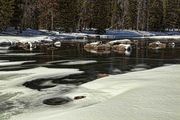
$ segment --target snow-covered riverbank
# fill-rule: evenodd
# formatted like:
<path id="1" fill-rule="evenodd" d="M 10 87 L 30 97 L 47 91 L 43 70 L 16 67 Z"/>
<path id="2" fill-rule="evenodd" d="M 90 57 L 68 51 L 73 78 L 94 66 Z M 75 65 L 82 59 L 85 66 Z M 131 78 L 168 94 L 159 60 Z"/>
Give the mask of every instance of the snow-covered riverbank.
<path id="1" fill-rule="evenodd" d="M 16 42 L 39 42 L 43 40 L 46 41 L 57 39 L 59 40 L 72 39 L 84 39 L 88 38 L 97 39 L 105 39 L 112 40 L 116 39 L 133 38 L 141 38 L 160 39 L 180 39 L 180 32 L 154 32 L 129 30 L 108 30 L 107 29 L 106 34 L 98 35 L 100 34 L 95 34 L 95 32 L 88 32 L 88 31 L 73 33 L 61 33 L 57 31 L 38 30 L 26 29 L 28 30 L 26 30 L 19 34 L 17 34 L 17 32 L 12 31 L 2 32 L 4 33 L 0 35 L 0 43 L 7 41 Z"/>
<path id="2" fill-rule="evenodd" d="M 60 120 L 58 119 L 65 120 L 124 120 L 168 120 L 172 119 L 175 120 L 179 120 L 180 116 L 180 102 L 179 104 L 180 99 L 179 94 L 180 96 L 180 74 L 180 65 L 172 65 L 145 71 L 137 72 L 133 72 L 121 75 L 112 75 L 108 77 L 102 78 L 82 85 L 77 89 L 65 95 L 71 98 L 75 96 L 80 95 L 87 96 L 84 99 L 70 102 L 66 105 L 54 106 L 48 106 L 39 109 L 37 108 L 22 114 L 12 117 L 11 120 Z"/>

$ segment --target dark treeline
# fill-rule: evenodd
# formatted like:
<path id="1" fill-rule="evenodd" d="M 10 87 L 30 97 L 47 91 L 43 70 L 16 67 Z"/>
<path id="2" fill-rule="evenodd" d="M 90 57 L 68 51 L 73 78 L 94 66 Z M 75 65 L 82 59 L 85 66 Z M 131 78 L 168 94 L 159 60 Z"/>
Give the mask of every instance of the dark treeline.
<path id="1" fill-rule="evenodd" d="M 10 26 L 22 30 L 27 28 L 40 29 L 49 29 L 47 30 L 61 29 L 67 32 L 72 32 L 76 30 L 82 30 L 88 28 L 97 28 L 99 33 L 103 33 L 105 28 L 119 29 L 128 29 L 141 30 L 162 31 L 170 29 L 180 29 L 180 0 L 0 0 L 0 31 Z"/>

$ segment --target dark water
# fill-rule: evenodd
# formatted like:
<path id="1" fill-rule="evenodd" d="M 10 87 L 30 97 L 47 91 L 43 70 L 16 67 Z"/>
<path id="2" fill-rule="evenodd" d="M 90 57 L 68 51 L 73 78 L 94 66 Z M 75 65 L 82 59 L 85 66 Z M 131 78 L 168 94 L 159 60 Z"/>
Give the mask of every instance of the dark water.
<path id="1" fill-rule="evenodd" d="M 180 64 L 180 42 L 173 40 L 176 44 L 176 48 L 168 48 L 159 50 L 155 50 L 147 48 L 147 42 L 151 42 L 153 40 L 149 41 L 139 40 L 139 46 L 134 48 L 129 56 L 112 52 L 106 54 L 98 53 L 91 53 L 86 51 L 83 47 L 86 44 L 80 42 L 74 43 L 70 42 L 62 43 L 62 47 L 60 49 L 53 51 L 49 50 L 43 51 L 34 51 L 34 53 L 43 53 L 36 55 L 21 55 L 21 53 L 25 53 L 29 54 L 29 52 L 21 51 L 10 51 L 5 54 L 0 54 L 0 60 L 21 61 L 34 60 L 37 62 L 33 63 L 24 64 L 20 66 L 0 67 L 0 71 L 9 71 L 27 69 L 33 68 L 41 66 L 51 68 L 76 68 L 85 72 L 82 74 L 78 74 L 72 75 L 62 78 L 55 78 L 50 80 L 56 84 L 70 84 L 79 85 L 96 79 L 102 75 L 116 74 L 120 74 L 142 70 L 150 69 L 168 64 Z M 53 87 L 57 86 L 55 85 L 40 86 L 44 82 L 49 81 L 49 79 L 39 79 L 24 83 L 23 85 L 31 89 L 40 90 Z M 98 62 L 84 65 L 63 65 L 61 64 L 72 60 L 75 61 L 83 60 L 87 61 L 90 60 L 94 60 Z M 161 42 L 168 42 L 172 40 L 165 40 Z M 7 55 L 13 53 L 13 55 Z M 69 79 L 73 79 L 70 82 Z"/>

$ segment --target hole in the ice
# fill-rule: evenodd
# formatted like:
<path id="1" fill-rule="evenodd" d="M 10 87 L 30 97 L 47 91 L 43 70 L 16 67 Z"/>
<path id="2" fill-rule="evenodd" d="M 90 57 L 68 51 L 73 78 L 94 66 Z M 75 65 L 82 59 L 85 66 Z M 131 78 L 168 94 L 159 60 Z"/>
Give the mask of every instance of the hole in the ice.
<path id="1" fill-rule="evenodd" d="M 43 104 L 50 105 L 62 105 L 72 101 L 73 100 L 67 97 L 55 97 L 57 98 L 52 98 L 44 100 L 43 103 Z"/>

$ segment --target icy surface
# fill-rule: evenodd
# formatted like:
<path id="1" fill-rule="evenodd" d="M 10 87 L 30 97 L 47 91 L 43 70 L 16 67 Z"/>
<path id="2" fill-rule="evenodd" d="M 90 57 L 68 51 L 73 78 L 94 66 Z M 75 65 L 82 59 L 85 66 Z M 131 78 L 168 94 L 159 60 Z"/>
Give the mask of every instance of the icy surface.
<path id="1" fill-rule="evenodd" d="M 80 95 L 86 96 L 86 98 L 81 100 L 76 100 L 66 105 L 54 107 L 47 107 L 39 109 L 38 108 L 31 111 L 27 111 L 26 113 L 15 116 L 10 119 L 13 120 L 73 120 L 171 120 L 179 120 L 180 116 L 180 96 L 180 75 L 179 77 L 180 70 L 180 65 L 174 65 L 172 66 L 167 66 L 146 71 L 134 72 L 121 75 L 112 75 L 108 77 L 102 78 L 82 85 L 77 89 L 64 95 L 73 98 Z"/>
<path id="2" fill-rule="evenodd" d="M 13 71 L 0 71 L 0 118 L 2 120 L 7 120 L 10 116 L 18 114 L 24 111 L 44 107 L 47 105 L 43 105 L 42 101 L 46 99 L 50 98 L 54 96 L 61 96 L 64 94 L 63 93 L 76 87 L 77 86 L 71 85 L 60 85 L 52 84 L 57 86 L 55 86 L 55 87 L 40 91 L 34 90 L 27 88 L 23 85 L 25 82 L 40 79 L 47 79 L 51 80 L 51 78 L 59 78 L 74 74 L 79 74 L 84 72 L 77 70 L 79 69 L 59 69 L 51 68 L 39 67 L 37 68 L 29 69 Z M 41 85 L 52 85 L 51 81 L 45 83 Z"/>
<path id="3" fill-rule="evenodd" d="M 0 60 L 0 67 L 7 66 L 12 66 L 19 65 L 27 63 L 32 63 L 37 61 L 23 61 L 9 62 L 4 62 L 6 61 L 2 62 Z"/>
<path id="4" fill-rule="evenodd" d="M 9 54 L 4 54 L 2 55 L 9 56 L 27 56 L 25 57 L 29 56 L 42 55 L 44 53 L 7 53 Z"/>
<path id="5" fill-rule="evenodd" d="M 169 36 L 165 35 L 167 36 L 157 36 L 145 37 L 145 38 L 158 39 L 180 39 L 180 35 L 175 35 Z"/>
<path id="6" fill-rule="evenodd" d="M 73 61 L 62 63 L 60 64 L 63 65 L 82 65 L 95 63 L 98 61 L 90 60 L 86 60 L 88 61 L 82 60 L 76 60 L 78 61 Z"/>

